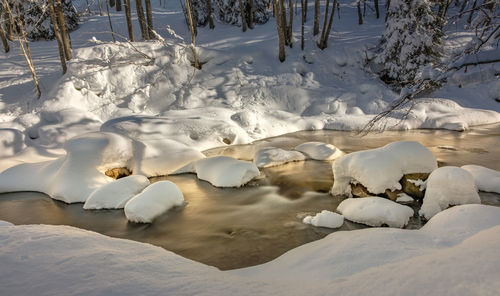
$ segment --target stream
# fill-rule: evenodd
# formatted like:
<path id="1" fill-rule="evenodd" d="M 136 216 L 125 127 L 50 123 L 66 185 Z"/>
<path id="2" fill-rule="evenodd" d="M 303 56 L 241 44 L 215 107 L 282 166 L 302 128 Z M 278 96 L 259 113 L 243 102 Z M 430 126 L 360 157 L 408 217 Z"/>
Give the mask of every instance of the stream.
<path id="1" fill-rule="evenodd" d="M 269 261 L 298 246 L 321 238 L 334 231 L 360 229 L 368 226 L 347 221 L 338 229 L 318 228 L 301 223 L 302 217 L 326 209 L 334 211 L 343 198 L 327 194 L 333 183 L 333 177 L 330 162 L 308 160 L 303 162 L 296 162 L 260 170 L 264 177 L 253 181 L 241 188 L 217 188 L 204 181 L 198 180 L 194 174 L 187 174 L 152 178 L 151 182 L 170 179 L 183 191 L 186 205 L 172 210 L 159 217 L 151 224 L 137 224 L 128 222 L 122 210 L 83 210 L 82 204 L 66 204 L 52 199 L 42 193 L 24 192 L 0 194 L 0 219 L 17 224 L 42 224 L 69 225 L 98 232 L 110 236 L 154 244 L 193 260 L 217 267 L 223 270 L 252 266 Z M 207 156 L 227 155 L 242 159 L 250 160 L 256 150 L 268 146 L 290 149 L 303 142 L 316 141 L 331 143 L 348 153 L 356 151 L 377 148 L 394 141 L 407 140 L 417 141 L 430 149 L 439 161 L 439 165 L 455 165 L 478 164 L 500 171 L 500 124 L 476 127 L 466 133 L 440 130 L 415 130 L 400 132 L 371 133 L 363 137 L 351 132 L 335 131 L 303 131 L 257 141 L 247 145 L 235 145 L 211 149 L 204 152 Z M 500 207 L 500 194 L 480 192 L 482 203 Z M 418 216 L 414 216 L 405 228 L 418 229 L 424 224 Z M 411 206 L 417 210 L 420 205 L 415 201 Z"/>

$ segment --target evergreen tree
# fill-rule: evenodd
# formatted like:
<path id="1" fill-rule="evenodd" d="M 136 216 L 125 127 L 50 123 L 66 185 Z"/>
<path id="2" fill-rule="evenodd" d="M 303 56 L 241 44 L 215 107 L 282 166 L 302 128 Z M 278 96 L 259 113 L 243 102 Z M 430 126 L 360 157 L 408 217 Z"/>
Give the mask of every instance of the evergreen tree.
<path id="1" fill-rule="evenodd" d="M 238 0 L 213 0 L 214 5 L 213 6 L 215 18 L 219 21 L 225 23 L 241 26 L 242 24 L 241 12 Z M 251 24 L 261 24 L 266 23 L 269 19 L 269 15 L 267 7 L 268 0 L 252 0 L 251 2 L 248 0 L 242 0 L 244 9 L 247 10 L 244 14 L 246 17 L 246 23 Z M 252 17 L 252 20 L 249 19 Z"/>
<path id="2" fill-rule="evenodd" d="M 22 3 L 22 11 L 24 11 L 24 18 L 26 33 L 27 37 L 32 40 L 38 40 L 43 39 L 47 40 L 55 38 L 54 30 L 50 18 L 47 0 L 24 0 Z M 68 32 L 75 30 L 78 26 L 78 14 L 75 8 L 72 4 L 71 0 L 62 0 L 62 8 Z"/>
<path id="3" fill-rule="evenodd" d="M 381 42 L 380 51 L 376 57 L 375 62 L 383 64 L 382 77 L 389 81 L 395 82 L 400 85 L 411 84 L 414 80 L 423 66 L 436 62 L 440 55 L 441 51 L 441 38 L 443 34 L 439 23 L 434 13 L 431 9 L 431 3 L 427 0 L 391 0 L 388 10 L 388 18 Z"/>

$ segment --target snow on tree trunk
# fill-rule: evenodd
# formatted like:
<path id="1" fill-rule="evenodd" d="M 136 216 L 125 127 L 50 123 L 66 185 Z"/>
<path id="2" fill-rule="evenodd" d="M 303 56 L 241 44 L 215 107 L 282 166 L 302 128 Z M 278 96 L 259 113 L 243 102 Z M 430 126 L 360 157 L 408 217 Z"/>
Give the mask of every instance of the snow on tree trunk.
<path id="1" fill-rule="evenodd" d="M 441 38 L 443 34 L 431 8 L 431 3 L 427 0 L 392 0 L 388 9 L 388 19 L 375 62 L 382 64 L 384 68 L 381 74 L 382 78 L 387 81 L 396 83 L 400 85 L 412 84 L 422 68 L 426 65 L 434 63 L 440 55 L 441 49 Z"/>

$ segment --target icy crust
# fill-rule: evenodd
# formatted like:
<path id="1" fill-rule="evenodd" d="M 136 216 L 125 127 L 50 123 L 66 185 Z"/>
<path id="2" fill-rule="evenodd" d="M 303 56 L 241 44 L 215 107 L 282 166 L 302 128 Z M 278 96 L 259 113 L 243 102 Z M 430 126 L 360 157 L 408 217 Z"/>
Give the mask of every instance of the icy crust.
<path id="1" fill-rule="evenodd" d="M 131 175 L 104 185 L 92 192 L 83 206 L 84 209 L 119 209 L 124 207 L 127 201 L 139 193 L 150 184 L 149 180 L 145 176 L 139 175 Z"/>
<path id="2" fill-rule="evenodd" d="M 490 169 L 482 166 L 474 165 L 465 165 L 461 167 L 461 168 L 469 172 L 473 177 L 476 185 L 478 189 L 482 191 L 500 193 L 500 172 L 495 170 Z"/>
<path id="3" fill-rule="evenodd" d="M 194 166 L 195 166 L 196 173 L 199 179 L 207 181 L 217 187 L 241 187 L 260 174 L 259 169 L 253 163 L 239 160 L 226 156 L 216 156 L 213 157 L 202 159 L 196 162 Z"/>
<path id="4" fill-rule="evenodd" d="M 152 223 L 154 219 L 175 206 L 181 206 L 184 202 L 184 198 L 182 193 L 178 187 L 173 183 L 169 181 L 159 181 L 149 186 L 142 192 L 131 199 L 125 204 L 124 211 L 126 216 L 129 221 L 139 223 Z"/>
<path id="5" fill-rule="evenodd" d="M 336 147 L 334 145 L 320 142 L 306 142 L 295 147 L 294 149 L 302 153 L 307 156 L 307 158 L 315 160 L 333 160 L 345 154 L 345 153 Z"/>
<path id="6" fill-rule="evenodd" d="M 419 214 L 427 219 L 429 219 L 441 211 L 452 205 L 474 204 L 478 204 L 481 202 L 473 176 L 467 171 L 458 167 L 448 166 L 439 168 L 431 173 L 427 181 L 427 186 L 422 206 L 419 212 Z"/>
<path id="7" fill-rule="evenodd" d="M 263 168 L 275 166 L 284 164 L 289 162 L 300 161 L 307 159 L 302 153 L 295 151 L 287 151 L 279 148 L 271 147 L 266 147 L 259 150 L 255 153 L 253 163 L 259 168 Z"/>
<path id="8" fill-rule="evenodd" d="M 341 202 L 337 209 L 346 219 L 371 226 L 381 226 L 385 224 L 391 227 L 402 228 L 408 223 L 409 219 L 414 213 L 413 209 L 407 206 L 401 205 L 388 199 L 374 196 L 373 197 L 357 198 L 349 198 Z"/>
<path id="9" fill-rule="evenodd" d="M 25 163 L 9 168 L 0 174 L 0 192 L 31 191 L 43 192 L 53 198 L 67 203 L 84 202 L 93 191 L 114 180 L 103 174 L 107 169 L 118 167 L 126 167 L 132 156 L 132 145 L 131 140 L 116 134 L 106 133 L 88 133 L 67 141 L 64 147 L 67 155 L 57 158 L 56 160 L 37 163 Z"/>
<path id="10" fill-rule="evenodd" d="M 318 213 L 314 216 L 307 216 L 301 221 L 306 224 L 310 224 L 317 227 L 337 228 L 341 227 L 344 221 L 344 217 L 343 216 L 333 212 L 326 210 L 321 211 L 323 212 Z"/>
<path id="11" fill-rule="evenodd" d="M 408 141 L 401 141 L 391 143 L 383 147 L 375 149 L 356 152 L 338 158 L 333 164 L 334 183 L 331 190 L 332 195 L 343 195 L 352 196 L 350 183 L 353 181 L 359 182 L 367 188 L 370 193 L 377 194 L 384 193 L 386 189 L 393 191 L 401 188 L 400 180 L 404 174 L 415 173 L 429 173 L 437 168 L 437 162 L 432 152 L 418 142 Z"/>
<path id="12" fill-rule="evenodd" d="M 0 289 L 3 295 L 77 295 L 85 294 L 108 295 L 163 295 L 324 295 L 326 290 L 331 295 L 387 295 L 387 291 L 399 295 L 413 295 L 415 291 L 427 295 L 496 295 L 500 287 L 497 254 L 500 247 L 500 208 L 481 205 L 456 206 L 436 215 L 420 230 L 382 228 L 335 232 L 322 239 L 299 247 L 266 264 L 248 268 L 224 272 L 187 259 L 158 247 L 147 244 L 104 236 L 99 234 L 67 226 L 29 225 L 0 227 L 2 242 L 0 246 Z"/>

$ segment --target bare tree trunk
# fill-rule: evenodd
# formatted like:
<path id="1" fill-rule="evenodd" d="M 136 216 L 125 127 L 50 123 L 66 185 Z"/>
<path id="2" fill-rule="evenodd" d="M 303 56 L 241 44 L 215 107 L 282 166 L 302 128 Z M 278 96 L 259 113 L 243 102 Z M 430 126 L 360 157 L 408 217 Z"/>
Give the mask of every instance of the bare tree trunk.
<path id="1" fill-rule="evenodd" d="M 384 22 L 387 22 L 389 14 L 389 9 L 391 4 L 391 0 L 387 0 L 386 5 L 386 11 L 385 18 Z"/>
<path id="2" fill-rule="evenodd" d="M 328 42 L 329 37 L 332 25 L 335 12 L 335 8 L 337 4 L 337 0 L 334 0 L 329 20 L 327 29 L 325 33 L 323 34 L 322 32 L 322 38 L 320 42 L 320 49 L 324 49 L 327 48 Z"/>
<path id="3" fill-rule="evenodd" d="M 115 5 L 115 0 L 109 0 L 109 5 L 110 7 L 114 7 Z"/>
<path id="4" fill-rule="evenodd" d="M 67 68 L 65 56 L 63 43 L 62 38 L 60 34 L 60 31 L 54 6 L 53 0 L 48 0 L 49 12 L 52 24 L 54 29 L 54 33 L 57 41 L 59 52 L 60 59 L 63 72 L 63 74 L 65 74 L 67 70 Z"/>
<path id="5" fill-rule="evenodd" d="M 374 4 L 376 13 L 376 17 L 378 20 L 380 16 L 379 7 L 379 0 L 374 0 Z"/>
<path id="6" fill-rule="evenodd" d="M 301 23 L 301 50 L 304 50 L 305 44 L 304 36 L 304 32 L 305 14 L 305 0 L 301 0 L 301 18 L 302 16 Z"/>
<path id="7" fill-rule="evenodd" d="M 321 45 L 321 41 L 324 39 L 324 35 L 326 32 L 326 28 L 328 19 L 329 9 L 330 0 L 327 0 L 325 10 L 324 16 L 324 20 L 322 29 L 320 39 L 320 43 Z"/>
<path id="8" fill-rule="evenodd" d="M 132 21 L 131 16 L 130 0 L 124 0 L 125 12 L 126 19 L 128 32 L 129 36 L 129 40 L 132 42 L 134 42 L 134 37 Z"/>
<path id="9" fill-rule="evenodd" d="M 106 7 L 108 19 L 110 29 L 112 38 L 114 43 L 115 41 L 116 43 L 116 39 L 115 38 L 113 29 L 111 20 L 109 10 L 109 6 L 107 1 L 106 3 Z M 112 1 L 114 0 L 110 0 L 110 2 Z"/>
<path id="10" fill-rule="evenodd" d="M 278 44 L 279 58 L 280 62 L 284 62 L 286 57 L 285 54 L 285 36 L 284 29 L 282 25 L 282 15 L 283 13 L 281 9 L 281 4 L 283 0 L 274 0 L 273 3 L 273 7 L 276 14 L 276 18 L 275 16 L 277 28 L 278 38 L 279 43 Z"/>
<path id="11" fill-rule="evenodd" d="M 287 33 L 287 37 L 290 48 L 294 47 L 293 46 L 293 0 L 289 0 L 289 23 Z"/>
<path id="12" fill-rule="evenodd" d="M 358 22 L 359 25 L 363 24 L 363 20 L 361 10 L 360 1 L 362 0 L 358 0 L 357 3 L 358 20 Z"/>
<path id="13" fill-rule="evenodd" d="M 97 0 L 98 4 L 99 14 L 101 17 L 103 15 L 101 7 L 101 3 L 100 0 Z"/>
<path id="14" fill-rule="evenodd" d="M 67 30 L 66 24 L 64 16 L 62 9 L 62 5 L 61 0 L 55 0 L 55 8 L 57 16 L 59 26 L 63 43 L 65 56 L 66 60 L 70 60 L 72 57 L 71 50 L 71 46 L 69 38 L 69 34 Z"/>
<path id="15" fill-rule="evenodd" d="M 146 13 L 147 21 L 147 27 L 148 31 L 149 39 L 153 39 L 154 38 L 154 34 L 153 32 L 154 28 L 153 23 L 152 9 L 150 0 L 145 0 Z"/>
<path id="16" fill-rule="evenodd" d="M 315 0 L 315 11 L 314 18 L 313 35 L 316 36 L 319 32 L 319 19 L 320 7 L 319 0 Z"/>
<path id="17" fill-rule="evenodd" d="M 5 53 L 9 52 L 10 50 L 9 44 L 4 32 L 4 31 L 0 22 L 0 37 L 2 40 L 3 45 Z"/>
<path id="18" fill-rule="evenodd" d="M 189 25 L 191 33 L 192 40 L 192 44 L 193 62 L 193 66 L 198 69 L 201 69 L 201 66 L 198 60 L 198 58 L 196 52 L 195 34 L 194 31 L 194 24 L 191 9 L 191 5 L 190 0 L 185 0 L 187 13 L 188 15 Z"/>
<path id="19" fill-rule="evenodd" d="M 472 20 L 472 17 L 474 13 L 477 3 L 477 0 L 474 0 L 473 3 L 473 5 L 467 20 L 467 23 L 470 24 Z"/>
<path id="20" fill-rule="evenodd" d="M 9 16 L 7 8 L 4 8 L 4 16 L 5 34 L 7 39 L 11 41 L 13 41 L 12 32 L 12 23 Z M 7 3 L 8 4 L 4 4 L 4 6 L 9 4 Z"/>
<path id="21" fill-rule="evenodd" d="M 278 15 L 280 16 L 281 20 L 280 24 L 283 30 L 284 37 L 284 41 L 285 45 L 288 45 L 289 44 L 287 31 L 287 22 L 286 18 L 285 1 L 287 0 L 279 0 L 280 11 L 279 11 Z"/>
<path id="22" fill-rule="evenodd" d="M 253 0 L 247 0 L 248 8 L 248 14 L 249 20 L 248 27 L 251 29 L 255 28 L 254 27 L 254 22 L 253 5 Z"/>
<path id="23" fill-rule="evenodd" d="M 304 18 L 306 22 L 307 20 L 308 5 L 308 0 L 305 0 L 305 6 L 304 4 L 305 8 L 305 14 Z"/>
<path id="24" fill-rule="evenodd" d="M 246 23 L 245 10 L 243 5 L 242 0 L 238 0 L 239 4 L 241 17 L 242 21 L 242 32 L 246 32 L 247 28 Z"/>
<path id="25" fill-rule="evenodd" d="M 8 15 L 10 21 L 12 25 L 13 24 L 12 28 L 17 36 L 19 44 L 30 71 L 39 97 L 41 96 L 41 91 L 39 85 L 38 79 L 36 73 L 31 56 L 29 49 L 28 41 L 27 41 L 22 20 L 21 19 L 19 9 L 16 1 L 14 5 L 17 11 L 17 24 L 21 32 L 18 32 L 16 24 L 11 10 L 9 4 L 8 6 L 7 0 L 4 0 L 4 5 Z"/>
<path id="26" fill-rule="evenodd" d="M 147 40 L 149 39 L 149 35 L 147 29 L 146 22 L 144 14 L 144 9 L 142 4 L 142 0 L 136 0 L 136 15 L 137 13 L 138 21 L 140 26 L 141 34 L 143 40 Z M 129 2 L 131 1 L 129 0 L 128 0 Z"/>
<path id="27" fill-rule="evenodd" d="M 122 9 L 122 5 L 121 0 L 116 0 L 116 11 L 121 11 Z"/>
<path id="28" fill-rule="evenodd" d="M 208 9 L 209 26 L 210 29 L 214 29 L 215 26 L 214 23 L 212 15 L 213 12 L 212 11 L 211 0 L 206 0 L 206 5 Z"/>

